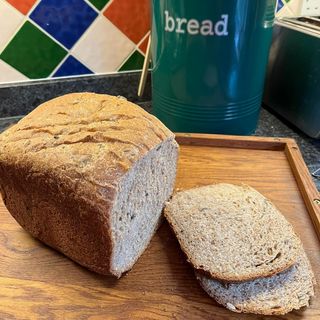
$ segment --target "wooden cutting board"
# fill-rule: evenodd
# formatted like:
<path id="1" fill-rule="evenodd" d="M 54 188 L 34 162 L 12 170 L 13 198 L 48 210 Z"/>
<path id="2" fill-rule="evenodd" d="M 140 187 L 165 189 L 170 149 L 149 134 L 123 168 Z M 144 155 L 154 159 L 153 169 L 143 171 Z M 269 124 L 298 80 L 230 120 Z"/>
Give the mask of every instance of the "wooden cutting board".
<path id="1" fill-rule="evenodd" d="M 19 319 L 133 319 L 263 319 L 320 319 L 320 292 L 318 284 L 316 288 L 316 296 L 311 303 L 311 307 L 301 311 L 292 312 L 282 317 L 260 317 L 253 315 L 241 315 L 233 313 L 216 304 L 200 287 L 195 278 L 192 269 L 185 259 L 174 236 L 166 223 L 161 226 L 148 248 L 131 271 L 120 280 L 92 273 L 34 239 L 19 226 L 1 203 L 0 208 L 0 320 Z M 319 285 L 320 283 L 320 245 L 316 230 L 319 226 L 319 194 L 313 184 L 296 144 L 291 140 L 285 139 L 182 134 L 177 137 L 181 147 L 176 188 L 186 188 L 218 182 L 245 183 L 254 187 L 274 202 L 290 221 L 301 238 L 310 260 Z"/>

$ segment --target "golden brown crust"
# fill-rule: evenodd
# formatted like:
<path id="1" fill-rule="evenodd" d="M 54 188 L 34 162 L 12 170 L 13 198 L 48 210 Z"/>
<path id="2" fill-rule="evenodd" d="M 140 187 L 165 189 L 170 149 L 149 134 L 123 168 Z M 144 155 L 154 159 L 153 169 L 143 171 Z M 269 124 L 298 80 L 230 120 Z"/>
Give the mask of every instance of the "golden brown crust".
<path id="1" fill-rule="evenodd" d="M 117 186 L 120 179 L 133 165 L 151 149 L 173 135 L 160 121 L 137 106 L 123 99 L 111 96 L 88 93 L 75 93 L 56 98 L 41 105 L 18 123 L 0 135 L 0 182 L 3 198 L 10 212 L 19 223 L 34 236 L 65 254 L 86 267 L 103 274 L 109 273 L 112 248 L 109 217 L 110 210 L 117 191 Z"/>

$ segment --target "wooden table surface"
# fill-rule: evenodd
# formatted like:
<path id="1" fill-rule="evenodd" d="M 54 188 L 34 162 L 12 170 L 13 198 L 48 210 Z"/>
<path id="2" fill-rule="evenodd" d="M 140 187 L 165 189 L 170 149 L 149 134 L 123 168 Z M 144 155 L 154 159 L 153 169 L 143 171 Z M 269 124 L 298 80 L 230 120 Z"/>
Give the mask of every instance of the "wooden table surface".
<path id="1" fill-rule="evenodd" d="M 19 226 L 1 203 L 0 208 L 0 319 L 93 319 L 270 319 L 320 319 L 320 289 L 316 286 L 316 297 L 312 299 L 311 306 L 303 310 L 293 312 L 281 317 L 266 317 L 233 313 L 218 305 L 203 291 L 195 279 L 191 266 L 186 262 L 177 242 L 165 221 L 152 240 L 148 248 L 131 271 L 119 280 L 110 277 L 97 275 L 83 268 L 62 255 L 34 239 Z M 243 148 L 191 145 L 181 145 L 179 165 L 176 188 L 185 188 L 217 182 L 246 183 L 254 187 L 273 201 L 293 225 L 302 240 L 315 272 L 318 284 L 320 284 L 320 245 L 301 193 L 284 150 L 270 150 L 262 148 Z"/>

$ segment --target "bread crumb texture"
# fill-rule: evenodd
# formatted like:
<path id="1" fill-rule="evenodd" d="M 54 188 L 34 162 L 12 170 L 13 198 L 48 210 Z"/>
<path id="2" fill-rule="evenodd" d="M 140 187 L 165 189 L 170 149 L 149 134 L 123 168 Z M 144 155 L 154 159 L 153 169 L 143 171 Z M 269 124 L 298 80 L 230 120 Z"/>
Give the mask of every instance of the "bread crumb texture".
<path id="1" fill-rule="evenodd" d="M 197 271 L 196 275 L 201 285 L 205 291 L 219 303 L 223 305 L 230 310 L 234 312 L 252 313 L 268 315 L 280 315 L 285 314 L 295 309 L 297 310 L 301 308 L 309 305 L 309 300 L 314 294 L 314 290 L 313 286 L 315 282 L 314 276 L 308 259 L 304 251 L 301 246 L 300 255 L 297 262 L 290 268 L 284 272 L 266 278 L 262 278 L 240 283 L 223 283 L 209 278 Z"/>
<path id="2" fill-rule="evenodd" d="M 175 233 L 184 252 L 195 269 L 201 270 L 213 278 L 231 282 L 251 280 L 255 278 L 269 276 L 287 269 L 293 265 L 297 260 L 301 244 L 300 240 L 296 235 L 291 225 L 272 203 L 257 191 L 247 185 L 234 185 L 222 183 L 213 185 L 195 188 L 179 192 L 175 194 L 165 208 L 165 215 Z"/>

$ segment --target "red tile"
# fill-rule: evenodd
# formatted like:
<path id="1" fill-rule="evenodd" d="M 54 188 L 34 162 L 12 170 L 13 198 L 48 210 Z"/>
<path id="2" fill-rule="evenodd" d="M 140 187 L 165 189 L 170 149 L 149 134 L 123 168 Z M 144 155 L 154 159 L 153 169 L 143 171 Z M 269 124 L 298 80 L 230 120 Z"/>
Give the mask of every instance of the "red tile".
<path id="1" fill-rule="evenodd" d="M 114 0 L 106 9 L 103 14 L 118 28 L 130 39 L 137 44 L 143 37 L 147 33 L 150 28 L 150 0 Z"/>
<path id="2" fill-rule="evenodd" d="M 32 7 L 37 0 L 5 0 L 8 2 L 18 10 L 25 15 L 29 12 Z"/>
<path id="3" fill-rule="evenodd" d="M 139 48 L 145 55 L 147 48 L 147 47 L 149 36 L 147 36 L 142 42 L 139 46 Z"/>

